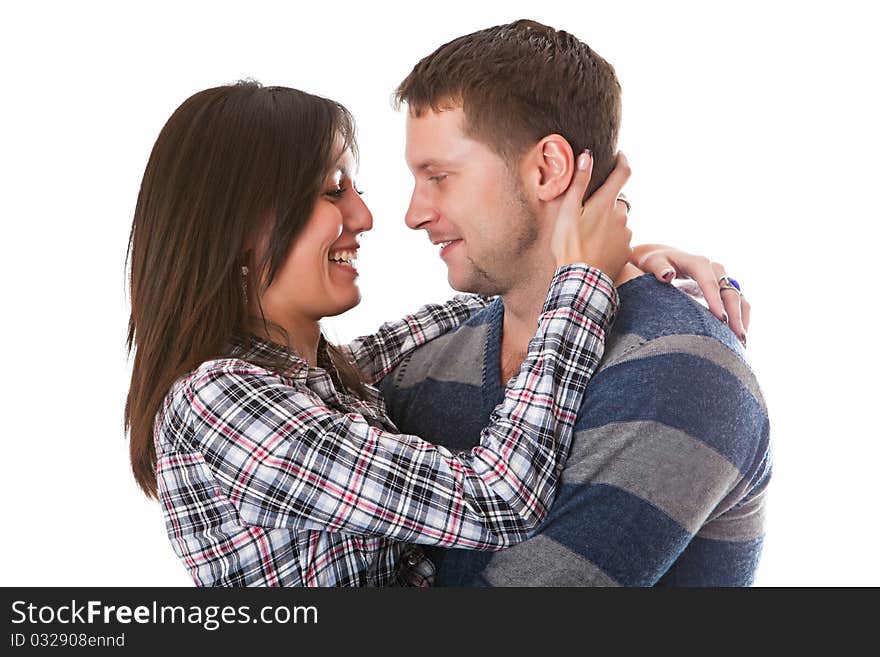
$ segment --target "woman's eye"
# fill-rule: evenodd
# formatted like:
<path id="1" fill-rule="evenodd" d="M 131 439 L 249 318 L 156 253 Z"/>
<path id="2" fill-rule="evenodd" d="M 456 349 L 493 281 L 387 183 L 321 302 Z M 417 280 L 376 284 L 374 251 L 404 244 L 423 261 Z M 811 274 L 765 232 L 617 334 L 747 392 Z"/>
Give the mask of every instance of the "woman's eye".
<path id="1" fill-rule="evenodd" d="M 327 181 L 329 188 L 323 193 L 332 200 L 341 200 L 350 189 L 359 195 L 363 195 L 363 191 L 359 190 L 353 178 L 343 172 L 339 172 L 340 174 Z"/>

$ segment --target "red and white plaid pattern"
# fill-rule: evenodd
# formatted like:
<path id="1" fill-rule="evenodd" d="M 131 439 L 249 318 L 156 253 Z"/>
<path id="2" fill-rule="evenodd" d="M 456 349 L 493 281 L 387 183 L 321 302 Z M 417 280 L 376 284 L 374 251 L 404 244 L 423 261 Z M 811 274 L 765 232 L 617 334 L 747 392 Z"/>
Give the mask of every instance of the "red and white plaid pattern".
<path id="1" fill-rule="evenodd" d="M 618 304 L 617 292 L 605 274 L 584 265 L 570 265 L 556 271 L 538 326 L 522 368 L 505 391 L 505 401 L 495 409 L 476 449 L 458 454 L 397 431 L 372 386 L 366 400 L 358 400 L 334 386 L 338 378 L 322 347 L 318 367 L 311 368 L 294 353 L 258 337 L 232 346 L 231 357 L 207 362 L 174 384 L 155 420 L 160 498 L 171 543 L 198 585 L 257 586 L 341 586 L 428 585 L 434 570 L 415 543 L 479 549 L 498 549 L 522 540 L 544 517 L 555 493 L 557 475 L 568 452 L 575 418 L 587 383 L 599 363 Z M 445 304 L 429 306 L 344 347 L 372 382 L 391 370 L 406 353 L 460 324 L 487 304 L 487 299 L 462 295 Z M 248 361 L 282 356 L 288 367 L 278 374 Z"/>

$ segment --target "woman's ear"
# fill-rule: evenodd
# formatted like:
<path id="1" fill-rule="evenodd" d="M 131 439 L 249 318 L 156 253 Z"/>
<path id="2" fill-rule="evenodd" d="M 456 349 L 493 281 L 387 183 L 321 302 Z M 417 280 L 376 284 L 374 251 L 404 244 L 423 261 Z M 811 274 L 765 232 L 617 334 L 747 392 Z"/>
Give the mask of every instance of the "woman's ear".
<path id="1" fill-rule="evenodd" d="M 540 201 L 549 202 L 555 200 L 567 190 L 574 174 L 575 162 L 573 151 L 568 141 L 560 135 L 552 134 L 543 138 L 529 151 L 523 163 L 527 170 L 525 179 L 532 181 L 534 194 Z"/>

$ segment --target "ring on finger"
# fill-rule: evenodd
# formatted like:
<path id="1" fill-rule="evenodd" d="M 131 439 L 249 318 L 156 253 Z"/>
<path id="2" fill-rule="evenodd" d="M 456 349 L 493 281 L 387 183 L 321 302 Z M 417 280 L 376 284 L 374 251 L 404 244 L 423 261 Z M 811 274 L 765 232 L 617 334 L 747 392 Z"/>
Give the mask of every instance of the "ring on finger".
<path id="1" fill-rule="evenodd" d="M 626 207 L 626 211 L 627 215 L 630 212 L 631 208 L 631 204 L 624 194 L 619 194 L 617 198 L 617 200 L 623 203 Z"/>
<path id="2" fill-rule="evenodd" d="M 718 282 L 721 291 L 728 290 L 732 290 L 736 291 L 740 295 L 742 295 L 740 284 L 735 280 L 726 275 L 719 278 Z"/>

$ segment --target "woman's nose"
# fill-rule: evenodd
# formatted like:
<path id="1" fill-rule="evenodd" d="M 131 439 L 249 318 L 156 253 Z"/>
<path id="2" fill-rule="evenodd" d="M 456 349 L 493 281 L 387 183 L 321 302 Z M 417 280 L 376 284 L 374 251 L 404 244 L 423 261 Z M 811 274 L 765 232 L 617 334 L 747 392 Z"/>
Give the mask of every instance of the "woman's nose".
<path id="1" fill-rule="evenodd" d="M 366 232 L 372 229 L 373 223 L 372 215 L 368 207 L 360 195 L 355 195 L 352 207 L 346 222 L 346 227 L 353 232 L 357 233 Z"/>

